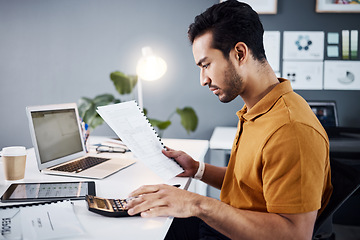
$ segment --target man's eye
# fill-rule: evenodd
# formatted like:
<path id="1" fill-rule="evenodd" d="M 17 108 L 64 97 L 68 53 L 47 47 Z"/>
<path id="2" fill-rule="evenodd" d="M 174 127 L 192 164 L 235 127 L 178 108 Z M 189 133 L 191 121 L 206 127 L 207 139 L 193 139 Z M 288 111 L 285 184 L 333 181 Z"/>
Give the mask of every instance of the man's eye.
<path id="1" fill-rule="evenodd" d="M 209 65 L 210 64 L 204 64 L 202 67 L 205 69 L 207 69 Z"/>

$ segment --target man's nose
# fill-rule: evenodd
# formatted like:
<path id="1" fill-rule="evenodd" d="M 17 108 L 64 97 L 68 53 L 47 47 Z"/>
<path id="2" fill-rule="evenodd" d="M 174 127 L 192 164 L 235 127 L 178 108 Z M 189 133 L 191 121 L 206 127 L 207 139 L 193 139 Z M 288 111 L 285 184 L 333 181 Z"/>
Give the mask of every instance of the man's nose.
<path id="1" fill-rule="evenodd" d="M 208 76 L 202 73 L 200 75 L 200 82 L 201 86 L 204 86 L 209 85 L 211 80 L 210 79 Z"/>

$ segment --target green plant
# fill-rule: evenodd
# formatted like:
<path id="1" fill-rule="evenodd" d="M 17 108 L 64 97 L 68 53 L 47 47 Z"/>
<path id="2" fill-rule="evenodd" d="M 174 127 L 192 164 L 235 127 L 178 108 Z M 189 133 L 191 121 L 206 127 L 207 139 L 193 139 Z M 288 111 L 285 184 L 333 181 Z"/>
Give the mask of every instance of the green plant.
<path id="1" fill-rule="evenodd" d="M 98 106 L 102 106 L 110 104 L 120 103 L 122 101 L 116 98 L 111 94 L 103 94 L 93 97 L 95 98 L 81 97 L 79 100 L 78 108 L 80 116 L 84 122 L 88 124 L 90 131 L 94 130 L 98 126 L 104 123 L 103 119 L 97 114 L 96 110 Z M 188 134 L 195 131 L 197 127 L 198 122 L 198 118 L 193 108 L 189 107 L 185 107 L 183 108 L 178 108 L 172 113 L 170 115 L 167 120 L 163 121 L 151 118 L 148 117 L 148 112 L 144 107 L 144 113 L 148 118 L 153 127 L 157 128 L 159 136 L 162 137 L 164 131 L 173 123 L 169 120 L 176 114 L 180 115 L 181 120 L 181 124 L 187 132 Z M 110 74 L 110 78 L 114 84 L 115 88 L 120 95 L 133 94 L 133 90 L 137 83 L 137 76 L 133 75 L 127 75 L 119 71 L 115 71 Z"/>

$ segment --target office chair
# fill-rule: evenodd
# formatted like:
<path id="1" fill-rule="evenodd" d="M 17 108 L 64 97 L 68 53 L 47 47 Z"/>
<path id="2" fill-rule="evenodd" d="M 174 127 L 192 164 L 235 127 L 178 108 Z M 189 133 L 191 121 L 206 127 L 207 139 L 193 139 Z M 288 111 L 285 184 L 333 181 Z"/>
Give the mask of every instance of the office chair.
<path id="1" fill-rule="evenodd" d="M 328 204 L 324 210 L 317 219 L 315 223 L 313 234 L 313 240 L 335 240 L 335 234 L 332 229 L 332 223 L 333 215 L 343 204 L 360 186 L 360 172 L 353 168 L 352 166 L 341 163 L 341 160 L 336 159 L 331 157 L 330 163 L 331 165 L 331 180 L 333 187 L 333 191 L 332 195 Z"/>

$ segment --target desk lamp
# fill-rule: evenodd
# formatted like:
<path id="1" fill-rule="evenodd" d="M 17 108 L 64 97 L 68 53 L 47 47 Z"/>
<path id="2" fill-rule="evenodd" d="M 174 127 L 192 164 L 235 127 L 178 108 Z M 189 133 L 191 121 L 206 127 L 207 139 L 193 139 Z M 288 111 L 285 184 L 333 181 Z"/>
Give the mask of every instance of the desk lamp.
<path id="1" fill-rule="evenodd" d="M 162 77 L 165 73 L 167 69 L 167 65 L 165 61 L 161 58 L 155 55 L 150 47 L 147 46 L 142 48 L 142 56 L 139 60 L 137 64 L 136 70 L 138 77 L 138 81 L 137 85 L 138 89 L 138 100 L 139 106 L 142 110 L 143 108 L 143 104 L 142 85 L 141 81 L 144 80 L 149 81 L 153 81 L 158 79 Z"/>

